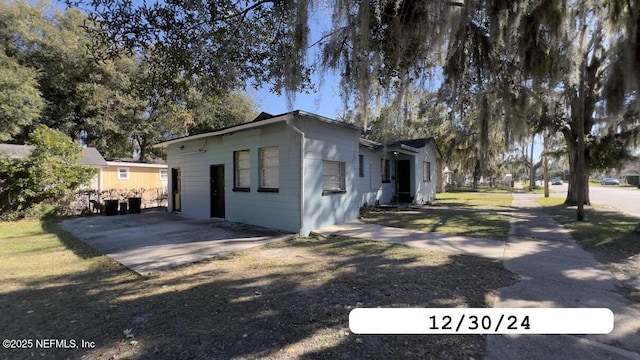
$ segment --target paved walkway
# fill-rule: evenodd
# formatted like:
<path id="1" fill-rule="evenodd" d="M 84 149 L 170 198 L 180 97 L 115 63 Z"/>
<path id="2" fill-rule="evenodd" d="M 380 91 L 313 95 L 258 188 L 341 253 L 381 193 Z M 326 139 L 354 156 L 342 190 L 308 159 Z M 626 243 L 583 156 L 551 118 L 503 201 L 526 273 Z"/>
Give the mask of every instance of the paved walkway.
<path id="1" fill-rule="evenodd" d="M 487 360 L 535 359 L 581 359 L 585 360 L 616 359 L 627 359 L 640 360 L 640 311 L 633 309 L 630 301 L 617 292 L 619 283 L 612 274 L 589 253 L 580 248 L 568 232 L 542 211 L 541 207 L 535 200 L 536 195 L 514 194 L 510 236 L 506 242 L 422 232 L 357 222 L 320 229 L 314 232 L 324 235 L 334 234 L 399 243 L 411 246 L 503 260 L 505 268 L 521 276 L 521 281 L 512 286 L 499 289 L 495 298 L 494 307 L 603 307 L 610 308 L 615 314 L 615 330 L 607 335 L 574 336 L 570 335 L 489 335 Z"/>
<path id="2" fill-rule="evenodd" d="M 494 360 L 513 359 L 640 359 L 640 312 L 631 308 L 631 302 L 617 292 L 619 284 L 611 272 L 594 259 L 593 255 L 579 247 L 568 232 L 547 215 L 535 200 L 536 195 L 514 194 L 510 236 L 505 246 L 504 267 L 521 276 L 521 281 L 512 286 L 498 290 L 493 307 L 609 307 L 615 314 L 615 330 L 607 335 L 572 336 L 568 335 L 488 335 L 488 359 Z"/>
<path id="3" fill-rule="evenodd" d="M 354 221 L 349 223 L 330 226 L 313 231 L 314 233 L 325 236 L 333 234 L 350 237 L 383 241 L 401 244 L 421 248 L 459 254 L 463 254 L 484 257 L 497 260 L 501 260 L 504 255 L 504 242 L 492 240 L 453 235 L 399 228 L 389 227 L 373 224 L 369 224 L 358 221 Z"/>

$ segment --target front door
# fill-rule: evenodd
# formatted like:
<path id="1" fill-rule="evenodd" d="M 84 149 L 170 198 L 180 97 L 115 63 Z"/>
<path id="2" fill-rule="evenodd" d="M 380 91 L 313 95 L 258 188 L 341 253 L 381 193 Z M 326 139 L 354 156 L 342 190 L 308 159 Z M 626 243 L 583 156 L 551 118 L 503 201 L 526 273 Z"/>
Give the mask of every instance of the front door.
<path id="1" fill-rule="evenodd" d="M 410 195 L 411 191 L 410 163 L 410 160 L 398 160 L 397 172 L 398 190 L 399 193 L 402 194 Z"/>
<path id="2" fill-rule="evenodd" d="M 224 165 L 210 165 L 210 196 L 211 210 L 210 217 L 225 218 L 224 181 Z"/>
<path id="3" fill-rule="evenodd" d="M 171 168 L 172 176 L 172 189 L 173 211 L 177 212 L 181 211 L 181 174 L 179 168 Z"/>

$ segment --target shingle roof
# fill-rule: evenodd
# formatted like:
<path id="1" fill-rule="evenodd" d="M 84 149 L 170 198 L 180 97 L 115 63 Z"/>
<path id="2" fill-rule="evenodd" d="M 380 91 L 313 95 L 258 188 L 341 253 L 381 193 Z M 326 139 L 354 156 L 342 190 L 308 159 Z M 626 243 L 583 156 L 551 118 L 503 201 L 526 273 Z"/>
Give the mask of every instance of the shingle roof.
<path id="1" fill-rule="evenodd" d="M 0 144 L 0 154 L 4 154 L 14 159 L 21 159 L 30 155 L 34 148 L 34 146 L 28 145 Z M 96 148 L 89 147 L 87 148 L 83 148 L 83 156 L 80 162 L 84 165 L 98 167 L 105 167 L 109 165 Z"/>
<path id="2" fill-rule="evenodd" d="M 85 165 L 99 167 L 104 167 L 108 166 L 106 161 L 97 149 L 93 147 L 88 147 L 83 149 L 83 157 L 80 161 Z"/>
<path id="3" fill-rule="evenodd" d="M 140 159 L 134 158 L 106 158 L 107 162 L 116 162 L 131 163 L 150 164 L 163 165 L 167 165 L 166 160 L 159 158 L 151 159 L 147 161 L 140 161 Z"/>
<path id="4" fill-rule="evenodd" d="M 181 137 L 155 144 L 153 147 L 158 148 L 166 147 L 179 142 L 192 140 L 215 136 L 256 127 L 281 121 L 286 121 L 290 117 L 306 117 L 327 123 L 351 129 L 360 131 L 360 128 L 351 124 L 334 120 L 326 117 L 300 110 L 293 111 L 277 115 L 273 115 L 268 113 L 262 112 L 253 120 L 247 123 L 222 128 L 211 132 Z"/>
<path id="5" fill-rule="evenodd" d="M 20 159 L 28 156 L 33 150 L 33 146 L 24 145 L 6 144 L 0 144 L 0 153 L 8 156 L 13 159 Z"/>
<path id="6" fill-rule="evenodd" d="M 389 144 L 388 146 L 392 147 L 396 147 L 402 145 L 406 145 L 415 148 L 420 148 L 424 147 L 430 142 L 435 141 L 433 137 L 418 139 L 405 140 L 397 141 Z"/>

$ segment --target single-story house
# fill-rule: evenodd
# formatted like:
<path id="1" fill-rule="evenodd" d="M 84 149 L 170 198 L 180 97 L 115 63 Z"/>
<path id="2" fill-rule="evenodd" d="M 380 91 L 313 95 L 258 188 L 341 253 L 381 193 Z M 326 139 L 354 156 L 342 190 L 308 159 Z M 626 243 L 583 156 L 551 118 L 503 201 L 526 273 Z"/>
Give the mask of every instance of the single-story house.
<path id="1" fill-rule="evenodd" d="M 254 121 L 208 133 L 178 138 L 155 145 L 167 150 L 167 166 L 170 170 L 168 211 L 180 212 L 185 216 L 197 218 L 219 217 L 227 220 L 295 232 L 305 237 L 312 230 L 357 219 L 362 206 L 388 203 L 394 201 L 424 203 L 434 200 L 436 192 L 437 161 L 441 157 L 432 138 L 420 139 L 383 144 L 361 138 L 361 128 L 300 110 L 274 116 L 262 112 Z"/>
<path id="2" fill-rule="evenodd" d="M 146 190 L 143 195 L 143 205 L 156 206 L 159 198 L 167 195 L 168 173 L 166 162 L 160 159 L 147 163 L 138 162 L 133 159 L 115 159 L 107 161 L 95 147 L 85 147 L 80 161 L 83 165 L 95 167 L 98 172 L 91 180 L 87 188 L 101 192 L 106 191 L 122 192 L 123 193 L 142 189 Z M 30 155 L 34 148 L 30 145 L 0 144 L 0 153 L 16 160 Z"/>
<path id="3" fill-rule="evenodd" d="M 143 207 L 152 206 L 157 206 L 158 202 L 167 194 L 168 184 L 168 174 L 167 165 L 164 160 L 158 159 L 146 163 L 138 162 L 134 159 L 111 159 L 105 162 L 107 166 L 101 168 L 98 174 L 98 180 L 96 190 L 101 191 L 128 192 L 145 190 L 142 194 L 143 203 Z"/>
<path id="4" fill-rule="evenodd" d="M 5 155 L 13 159 L 21 159 L 30 156 L 35 147 L 31 145 L 5 144 L 3 142 L 0 146 L 0 154 Z M 105 160 L 97 149 L 93 147 L 87 147 L 83 149 L 82 159 L 80 160 L 83 165 L 97 167 L 108 166 Z"/>

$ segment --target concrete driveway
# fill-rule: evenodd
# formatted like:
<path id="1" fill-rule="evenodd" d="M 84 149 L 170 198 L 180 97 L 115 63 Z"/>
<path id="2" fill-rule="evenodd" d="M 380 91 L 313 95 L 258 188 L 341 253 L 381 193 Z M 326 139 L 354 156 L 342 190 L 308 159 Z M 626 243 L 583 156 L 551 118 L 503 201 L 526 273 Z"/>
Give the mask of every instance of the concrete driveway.
<path id="1" fill-rule="evenodd" d="M 71 232 L 74 236 L 122 264 L 141 274 L 144 274 L 195 262 L 279 240 L 290 238 L 296 235 L 249 225 L 233 223 L 218 219 L 190 219 L 174 214 L 163 212 L 145 212 L 147 213 L 112 216 L 97 216 L 64 220 L 57 225 L 65 230 Z"/>

